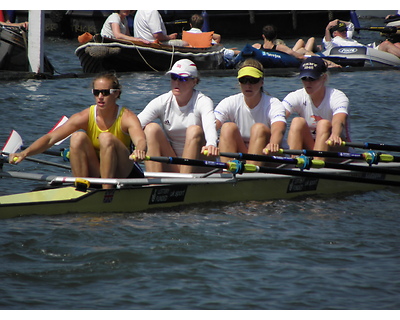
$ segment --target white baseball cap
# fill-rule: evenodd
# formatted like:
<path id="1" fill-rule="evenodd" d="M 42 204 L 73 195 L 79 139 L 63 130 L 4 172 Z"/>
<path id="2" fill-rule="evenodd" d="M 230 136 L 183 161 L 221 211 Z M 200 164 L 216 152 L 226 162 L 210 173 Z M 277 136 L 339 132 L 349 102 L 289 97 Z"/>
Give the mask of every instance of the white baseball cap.
<path id="1" fill-rule="evenodd" d="M 196 64 L 190 60 L 188 59 L 182 59 L 175 62 L 175 63 L 170 71 L 169 71 L 165 74 L 172 74 L 170 73 L 176 74 L 183 77 L 190 77 L 197 78 L 198 74 Z"/>

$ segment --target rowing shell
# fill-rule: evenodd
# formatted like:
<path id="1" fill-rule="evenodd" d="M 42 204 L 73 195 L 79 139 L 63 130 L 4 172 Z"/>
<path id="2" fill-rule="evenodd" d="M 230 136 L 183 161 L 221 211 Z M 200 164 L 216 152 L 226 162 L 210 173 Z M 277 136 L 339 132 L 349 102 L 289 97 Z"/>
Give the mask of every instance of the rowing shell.
<path id="1" fill-rule="evenodd" d="M 11 195 L 0 196 L 0 218 L 8 218 L 31 215 L 52 215 L 74 213 L 129 213 L 188 205 L 215 205 L 219 203 L 254 201 L 265 201 L 279 199 L 289 199 L 301 196 L 324 195 L 354 192 L 362 192 L 385 188 L 383 185 L 350 181 L 333 181 L 318 177 L 302 177 L 287 175 L 260 173 L 246 173 L 235 176 L 229 173 L 216 173 L 204 178 L 196 174 L 179 178 L 179 174 L 169 178 L 119 179 L 108 179 L 104 180 L 92 179 L 91 183 L 108 183 L 116 185 L 116 189 L 95 189 L 89 188 L 81 191 L 72 186 L 67 186 Z M 323 174 L 337 175 L 343 177 L 391 180 L 400 183 L 400 178 L 399 174 L 389 175 L 360 172 L 350 172 L 332 169 L 312 169 L 308 171 Z M 75 178 L 69 177 L 39 176 L 45 181 L 49 181 L 53 183 L 72 182 Z M 379 167 L 395 167 L 399 168 L 399 164 L 379 164 Z M 0 172 L 1 176 L 5 177 L 9 176 L 10 172 Z"/>

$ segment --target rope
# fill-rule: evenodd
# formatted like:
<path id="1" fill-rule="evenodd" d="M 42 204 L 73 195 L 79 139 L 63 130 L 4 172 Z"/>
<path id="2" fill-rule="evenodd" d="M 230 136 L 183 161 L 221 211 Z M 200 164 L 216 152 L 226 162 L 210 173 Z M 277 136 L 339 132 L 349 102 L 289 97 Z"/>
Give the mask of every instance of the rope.
<path id="1" fill-rule="evenodd" d="M 154 71 L 158 72 L 160 71 L 151 66 L 143 56 L 137 46 L 135 44 L 135 47 L 140 56 L 145 63 Z"/>

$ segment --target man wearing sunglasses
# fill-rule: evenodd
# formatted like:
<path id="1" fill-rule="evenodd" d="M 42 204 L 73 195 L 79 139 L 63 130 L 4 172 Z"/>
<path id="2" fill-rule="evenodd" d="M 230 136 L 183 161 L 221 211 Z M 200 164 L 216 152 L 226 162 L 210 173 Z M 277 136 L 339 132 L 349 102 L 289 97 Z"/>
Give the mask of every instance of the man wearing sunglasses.
<path id="1" fill-rule="evenodd" d="M 213 103 L 211 99 L 194 88 L 199 83 L 199 79 L 196 65 L 190 59 L 181 59 L 174 64 L 172 69 L 166 73 L 170 78 L 171 90 L 152 100 L 138 116 L 139 119 L 146 135 L 149 156 L 156 156 L 181 157 L 195 159 L 201 158 L 202 151 L 208 150 L 209 155 L 214 156 L 218 155 L 217 142 L 217 134 L 213 109 Z M 161 163 L 150 161 L 146 161 L 146 170 L 154 172 L 171 171 L 186 173 L 190 173 L 195 169 L 191 166 L 186 166 L 166 165 Z M 161 122 L 161 127 L 157 122 L 153 122 L 157 120 Z"/>
<path id="2" fill-rule="evenodd" d="M 318 57 L 310 57 L 304 61 L 300 67 L 300 78 L 303 84 L 303 88 L 290 93 L 282 101 L 286 109 L 287 118 L 293 113 L 300 115 L 292 119 L 288 136 L 288 142 L 290 149 L 303 149 L 327 151 L 330 144 L 334 146 L 341 146 L 342 140 L 350 141 L 348 126 L 349 101 L 346 95 L 341 91 L 325 86 L 328 80 L 327 67 L 323 60 Z"/>
<path id="3" fill-rule="evenodd" d="M 215 109 L 215 113 L 217 120 L 217 129 L 221 128 L 219 146 L 221 152 L 235 152 L 258 154 L 262 154 L 265 148 L 267 153 L 273 153 L 278 152 L 281 147 L 286 127 L 285 109 L 280 101 L 276 98 L 263 91 L 264 80 L 263 67 L 259 61 L 252 59 L 246 59 L 239 69 L 237 77 L 240 85 L 241 93 L 225 98 L 219 103 Z M 222 158 L 225 162 L 228 159 Z"/>

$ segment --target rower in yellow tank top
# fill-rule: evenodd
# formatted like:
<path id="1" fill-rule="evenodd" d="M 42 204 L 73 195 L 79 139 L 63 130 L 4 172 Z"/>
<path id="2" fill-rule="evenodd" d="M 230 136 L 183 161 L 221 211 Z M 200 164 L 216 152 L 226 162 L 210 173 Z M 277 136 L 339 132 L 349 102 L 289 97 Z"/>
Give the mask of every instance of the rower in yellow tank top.
<path id="1" fill-rule="evenodd" d="M 98 155 L 100 147 L 98 137 L 101 133 L 106 132 L 112 133 L 115 136 L 130 150 L 131 140 L 129 134 L 122 131 L 121 126 L 121 121 L 123 113 L 124 113 L 125 107 L 119 107 L 118 110 L 117 117 L 113 124 L 109 129 L 105 130 L 101 130 L 98 126 L 96 122 L 96 105 L 92 105 L 90 108 L 88 125 L 87 134 L 92 142 L 92 143 Z"/>
<path id="2" fill-rule="evenodd" d="M 121 86 L 117 77 L 114 73 L 106 73 L 96 76 L 92 83 L 92 93 L 96 104 L 74 114 L 62 125 L 41 137 L 24 150 L 10 155 L 10 163 L 19 163 L 29 156 L 40 153 L 48 149 L 57 142 L 70 136 L 70 161 L 72 173 L 75 177 L 118 178 L 144 178 L 143 170 L 137 162 L 132 162 L 132 158 L 142 162 L 145 158 L 147 146 L 146 138 L 139 120 L 135 114 L 127 108 L 121 107 L 116 103 L 121 94 Z M 114 188 L 113 184 L 105 182 L 103 188 Z M 136 149 L 130 151 L 131 140 Z M 98 123 L 102 129 L 111 126 L 106 130 L 100 130 Z"/>

